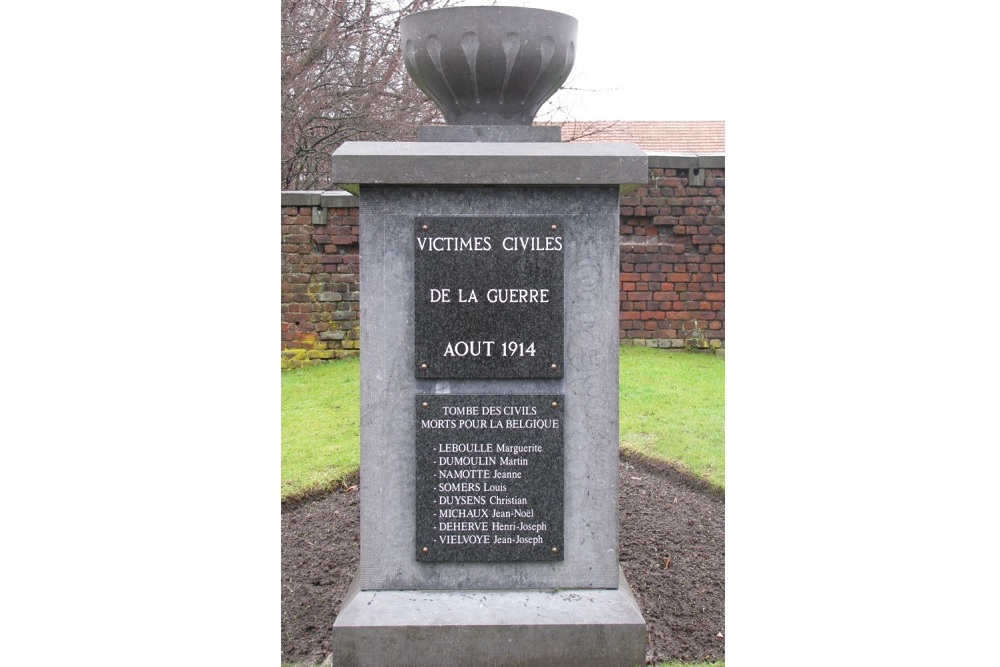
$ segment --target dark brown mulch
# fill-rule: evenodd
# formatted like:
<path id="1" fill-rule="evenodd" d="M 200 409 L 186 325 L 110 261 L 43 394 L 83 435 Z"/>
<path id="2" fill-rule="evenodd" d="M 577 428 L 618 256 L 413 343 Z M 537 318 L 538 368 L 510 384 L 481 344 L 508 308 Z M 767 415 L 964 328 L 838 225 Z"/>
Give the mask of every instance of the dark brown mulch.
<path id="1" fill-rule="evenodd" d="M 647 662 L 676 661 L 720 661 L 725 659 L 724 636 L 725 511 L 722 494 L 660 462 L 623 454 L 620 466 L 620 561 L 637 598 L 648 628 Z M 319 664 L 329 654 L 332 623 L 359 564 L 359 507 L 357 491 L 344 489 L 317 500 L 286 506 L 282 513 L 282 661 Z"/>

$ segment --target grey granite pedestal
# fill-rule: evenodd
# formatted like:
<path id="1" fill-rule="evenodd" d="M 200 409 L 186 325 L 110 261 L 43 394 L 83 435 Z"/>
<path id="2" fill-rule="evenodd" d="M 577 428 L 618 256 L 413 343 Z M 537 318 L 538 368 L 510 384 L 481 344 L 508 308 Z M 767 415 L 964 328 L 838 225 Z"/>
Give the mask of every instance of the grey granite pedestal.
<path id="1" fill-rule="evenodd" d="M 345 144 L 333 155 L 335 181 L 360 183 L 361 347 L 361 568 L 332 628 L 335 665 L 641 665 L 645 654 L 645 623 L 618 564 L 618 184 L 647 182 L 647 156 L 632 144 L 472 143 L 442 141 L 406 143 L 357 142 Z M 419 317 L 428 295 L 416 293 L 420 230 L 445 222 L 448 230 L 463 229 L 495 250 L 502 241 L 490 231 L 541 220 L 555 230 L 547 248 L 562 263 L 560 312 L 545 317 L 559 321 L 560 345 L 551 360 L 551 377 L 538 370 L 504 372 L 501 380 L 491 369 L 435 377 L 435 361 L 417 357 L 415 338 L 421 337 Z M 555 426 L 548 435 L 525 430 L 558 454 L 558 477 L 531 490 L 541 511 L 555 506 L 554 518 L 520 524 L 535 529 L 538 541 L 550 540 L 535 555 L 523 558 L 499 545 L 434 561 L 447 536 L 419 531 L 419 514 L 440 510 L 437 502 L 482 502 L 484 516 L 494 497 L 472 492 L 493 487 L 463 480 L 468 495 L 421 496 L 418 490 L 421 465 L 416 444 L 428 422 L 421 421 L 421 406 L 433 407 L 452 396 L 456 405 L 513 406 L 551 402 L 557 419 L 536 419 L 530 424 Z M 552 330 L 552 322 L 531 320 L 531 306 L 525 306 L 522 330 Z M 539 235 L 529 245 L 546 250 Z M 505 426 L 530 428 L 515 419 Z"/>

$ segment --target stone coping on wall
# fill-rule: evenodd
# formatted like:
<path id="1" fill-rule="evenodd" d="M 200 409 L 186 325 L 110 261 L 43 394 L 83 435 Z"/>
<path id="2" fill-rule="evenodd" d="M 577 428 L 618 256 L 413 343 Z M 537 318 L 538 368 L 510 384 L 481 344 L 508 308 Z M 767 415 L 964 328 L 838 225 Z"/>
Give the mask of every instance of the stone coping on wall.
<path id="1" fill-rule="evenodd" d="M 331 190 L 327 191 L 281 191 L 281 206 L 305 206 L 325 208 L 357 208 L 359 204 L 359 198 L 343 190 Z M 725 154 L 647 154 L 649 169 L 657 168 L 680 169 L 725 169 Z"/>
<path id="2" fill-rule="evenodd" d="M 281 206 L 313 207 L 330 208 L 357 208 L 359 204 L 359 198 L 343 190 L 331 190 L 327 191 L 281 191 Z"/>
<path id="3" fill-rule="evenodd" d="M 692 169 L 725 169 L 725 154 L 648 154 L 649 168 Z"/>

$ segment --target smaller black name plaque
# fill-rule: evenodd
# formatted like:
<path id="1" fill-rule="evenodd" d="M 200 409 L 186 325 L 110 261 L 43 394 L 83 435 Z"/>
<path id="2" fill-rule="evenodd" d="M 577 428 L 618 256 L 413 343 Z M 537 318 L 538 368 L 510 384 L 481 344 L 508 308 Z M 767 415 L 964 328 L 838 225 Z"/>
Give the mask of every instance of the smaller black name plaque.
<path id="1" fill-rule="evenodd" d="M 417 395 L 416 402 L 416 560 L 428 562 L 470 561 L 561 561 L 563 557 L 563 395 Z"/>
<path id="2" fill-rule="evenodd" d="M 414 336 L 415 376 L 419 378 L 481 378 L 498 379 L 563 377 L 564 328 L 564 249 L 566 245 L 564 219 L 551 216 L 521 216 L 499 217 L 477 216 L 420 216 L 415 219 L 414 255 L 415 319 Z"/>

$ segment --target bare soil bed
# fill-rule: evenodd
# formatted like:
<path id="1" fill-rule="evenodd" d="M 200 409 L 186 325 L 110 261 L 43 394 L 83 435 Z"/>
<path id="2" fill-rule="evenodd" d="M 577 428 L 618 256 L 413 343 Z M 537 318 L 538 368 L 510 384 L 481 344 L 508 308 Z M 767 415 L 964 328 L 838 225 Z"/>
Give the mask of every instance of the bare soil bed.
<path id="1" fill-rule="evenodd" d="M 620 560 L 647 624 L 647 663 L 666 661 L 721 661 L 725 659 L 724 638 L 725 505 L 723 494 L 663 463 L 624 453 L 620 463 Z M 359 564 L 359 501 L 355 479 L 342 489 L 318 499 L 286 504 L 282 511 L 282 661 L 313 664 L 324 662 L 330 651 L 331 627 Z"/>

